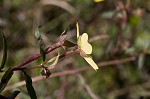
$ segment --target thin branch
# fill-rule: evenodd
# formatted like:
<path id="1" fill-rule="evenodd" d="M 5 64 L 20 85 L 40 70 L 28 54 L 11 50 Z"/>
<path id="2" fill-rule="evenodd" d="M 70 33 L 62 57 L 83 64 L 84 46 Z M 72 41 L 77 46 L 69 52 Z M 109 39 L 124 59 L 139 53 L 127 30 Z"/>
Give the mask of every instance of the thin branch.
<path id="1" fill-rule="evenodd" d="M 42 68 L 44 66 L 39 65 L 41 66 L 36 66 L 28 67 L 28 68 L 24 66 L 25 67 L 19 67 L 13 68 L 14 71 L 27 69 L 31 69 Z M 72 55 L 78 53 L 78 48 L 77 50 L 69 51 L 61 55 L 60 55 L 59 59 L 62 58 Z M 54 66 L 48 66 L 48 69 L 54 69 L 56 67 Z"/>
<path id="2" fill-rule="evenodd" d="M 101 35 L 97 35 L 89 39 L 89 42 L 93 42 L 97 40 L 104 39 L 108 39 L 109 37 L 109 35 L 105 34 Z"/>
<path id="3" fill-rule="evenodd" d="M 58 95 L 57 99 L 65 99 L 65 91 L 67 87 L 67 82 L 65 81 L 63 81 L 59 90 L 60 90 Z"/>
<path id="4" fill-rule="evenodd" d="M 111 65 L 112 66 L 116 66 L 116 64 L 121 64 L 133 61 L 137 60 L 136 59 L 136 57 L 132 56 L 134 57 L 130 57 L 122 59 L 115 60 L 103 62 L 98 63 L 98 66 L 101 67 L 105 67 Z M 86 71 L 92 69 L 90 66 L 85 66 L 80 68 L 69 70 L 65 70 L 61 72 L 54 73 L 49 77 L 51 78 L 61 76 L 73 74 L 80 72 Z M 25 82 L 23 81 L 19 82 L 18 82 L 12 85 L 7 86 L 4 91 L 10 90 L 17 87 L 25 85 Z M 46 79 L 42 76 L 36 76 L 38 77 L 33 77 L 32 79 L 33 83 L 34 83 L 43 79 Z"/>
<path id="5" fill-rule="evenodd" d="M 91 96 L 92 99 L 102 99 L 96 95 L 91 89 L 86 82 L 82 75 L 78 73 L 77 75 L 79 79 L 82 84 L 82 86 L 86 89 L 87 93 Z"/>
<path id="6" fill-rule="evenodd" d="M 42 54 L 38 53 L 36 54 L 35 54 L 24 61 L 20 64 L 13 69 L 18 68 L 19 68 L 27 64 L 40 58 L 42 56 L 40 55 Z M 56 43 L 51 46 L 47 48 L 46 49 L 46 53 L 47 55 L 50 51 L 51 52 L 56 49 L 60 47 L 61 47 L 62 43 L 58 42 Z"/>
<path id="7" fill-rule="evenodd" d="M 111 91 L 108 95 L 109 96 L 113 97 L 112 96 L 115 98 L 117 96 L 124 95 L 122 94 L 134 92 L 136 90 L 137 92 L 138 88 L 140 90 L 142 88 L 150 88 L 150 80 L 149 80 L 145 82 L 144 83 L 130 86 L 124 88 Z M 140 93 L 145 95 L 145 92 L 143 93 L 144 92 Z M 148 95 L 147 92 L 146 95 Z M 149 95 L 150 95 L 150 94 L 149 93 Z"/>

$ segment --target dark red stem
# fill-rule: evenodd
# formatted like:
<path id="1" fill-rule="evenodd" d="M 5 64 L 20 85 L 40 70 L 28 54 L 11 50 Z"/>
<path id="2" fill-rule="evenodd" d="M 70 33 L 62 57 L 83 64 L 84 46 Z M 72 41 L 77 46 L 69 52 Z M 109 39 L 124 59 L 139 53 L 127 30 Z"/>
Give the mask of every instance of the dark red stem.
<path id="1" fill-rule="evenodd" d="M 27 60 L 24 61 L 20 64 L 13 69 L 19 68 L 27 64 L 40 58 L 42 56 L 40 55 L 42 54 L 39 53 L 35 54 L 27 59 Z M 50 51 L 51 52 L 56 49 L 60 47 L 62 44 L 61 42 L 58 42 L 56 43 L 51 46 L 47 48 L 46 49 L 46 53 L 47 55 Z"/>

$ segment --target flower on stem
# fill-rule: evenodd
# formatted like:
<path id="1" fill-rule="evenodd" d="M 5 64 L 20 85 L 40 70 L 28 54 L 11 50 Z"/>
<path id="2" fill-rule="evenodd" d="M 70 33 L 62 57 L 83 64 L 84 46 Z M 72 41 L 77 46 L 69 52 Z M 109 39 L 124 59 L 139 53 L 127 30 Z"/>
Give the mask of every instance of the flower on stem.
<path id="1" fill-rule="evenodd" d="M 76 24 L 77 30 L 77 42 L 78 48 L 80 52 L 80 55 L 93 67 L 96 71 L 98 68 L 98 67 L 96 63 L 95 63 L 90 55 L 92 52 L 92 47 L 90 43 L 88 43 L 88 34 L 87 33 L 83 33 L 81 36 L 79 32 L 79 27 L 78 23 Z"/>

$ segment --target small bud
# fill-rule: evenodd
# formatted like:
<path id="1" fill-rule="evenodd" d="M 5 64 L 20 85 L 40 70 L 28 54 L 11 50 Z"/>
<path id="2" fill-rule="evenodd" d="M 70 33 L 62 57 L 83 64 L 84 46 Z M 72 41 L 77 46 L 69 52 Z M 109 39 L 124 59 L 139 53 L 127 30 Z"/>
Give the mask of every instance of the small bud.
<path id="1" fill-rule="evenodd" d="M 51 74 L 50 70 L 46 68 L 41 71 L 42 76 L 46 76 L 47 79 Z"/>

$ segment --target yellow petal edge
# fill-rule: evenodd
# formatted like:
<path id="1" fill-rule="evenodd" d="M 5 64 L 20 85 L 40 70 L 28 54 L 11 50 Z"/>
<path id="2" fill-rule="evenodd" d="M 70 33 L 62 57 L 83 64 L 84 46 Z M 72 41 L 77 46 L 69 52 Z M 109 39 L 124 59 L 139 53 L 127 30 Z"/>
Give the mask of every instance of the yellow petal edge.
<path id="1" fill-rule="evenodd" d="M 77 31 L 77 40 L 79 36 L 79 25 L 77 21 L 76 25 Z"/>
<path id="2" fill-rule="evenodd" d="M 93 69 L 97 71 L 97 69 L 99 69 L 97 65 L 92 59 L 91 57 L 84 57 L 84 58 L 93 68 Z"/>
<path id="3" fill-rule="evenodd" d="M 88 34 L 87 33 L 83 33 L 81 37 L 81 49 L 87 54 L 91 54 L 92 52 L 92 47 L 90 43 L 88 43 Z"/>

